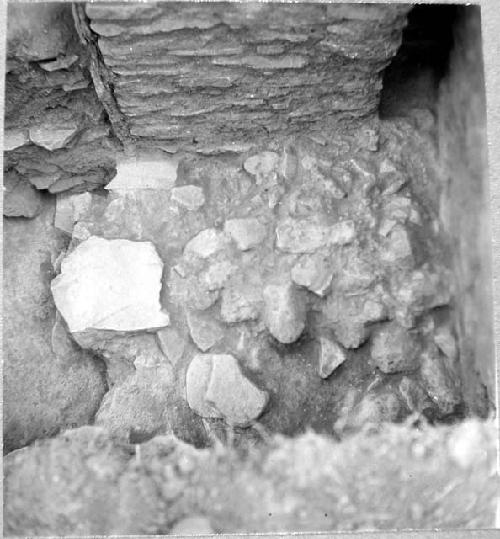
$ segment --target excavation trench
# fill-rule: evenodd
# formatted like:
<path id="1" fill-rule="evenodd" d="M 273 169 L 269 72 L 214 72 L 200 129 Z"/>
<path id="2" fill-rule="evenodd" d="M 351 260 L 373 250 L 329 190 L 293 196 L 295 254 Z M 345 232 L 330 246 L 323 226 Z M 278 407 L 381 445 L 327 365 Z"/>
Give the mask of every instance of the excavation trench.
<path id="1" fill-rule="evenodd" d="M 166 432 L 201 448 L 217 438 L 244 445 L 275 433 L 296 435 L 310 429 L 342 438 L 368 424 L 402 421 L 410 415 L 433 423 L 487 416 L 493 406 L 494 364 L 492 350 L 486 166 L 484 81 L 478 8 L 445 6 L 280 4 L 147 4 L 122 6 L 96 3 L 75 5 L 10 6 L 5 108 L 4 199 L 4 293 L 5 300 L 4 429 L 7 452 L 68 428 L 95 422 L 122 440 L 139 443 Z M 105 375 L 93 358 L 97 355 L 106 363 Z"/>

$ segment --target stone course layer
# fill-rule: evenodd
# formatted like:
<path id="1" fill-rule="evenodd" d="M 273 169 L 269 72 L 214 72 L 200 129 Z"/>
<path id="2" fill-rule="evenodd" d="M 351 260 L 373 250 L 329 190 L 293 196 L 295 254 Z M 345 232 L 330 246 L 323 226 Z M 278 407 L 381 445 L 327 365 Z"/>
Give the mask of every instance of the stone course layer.
<path id="1" fill-rule="evenodd" d="M 366 6 L 313 4 L 229 3 L 197 3 L 181 2 L 130 4 L 99 3 L 86 4 L 86 12 L 106 66 L 111 73 L 115 98 L 128 123 L 132 137 L 153 140 L 155 144 L 207 148 L 220 146 L 237 147 L 259 139 L 300 132 L 318 123 L 365 117 L 375 114 L 379 100 L 382 72 L 398 49 L 409 6 L 372 5 Z"/>

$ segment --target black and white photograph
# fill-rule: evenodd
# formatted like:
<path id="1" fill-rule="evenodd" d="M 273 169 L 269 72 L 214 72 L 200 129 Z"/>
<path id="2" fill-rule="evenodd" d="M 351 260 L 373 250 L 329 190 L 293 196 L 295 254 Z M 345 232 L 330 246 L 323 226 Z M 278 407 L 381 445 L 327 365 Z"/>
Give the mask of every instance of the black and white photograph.
<path id="1" fill-rule="evenodd" d="M 374 532 L 405 538 L 405 530 L 455 530 L 465 534 L 500 528 L 494 280 L 493 179 L 489 168 L 495 149 L 489 151 L 483 6 L 463 3 L 186 1 L 4 2 L 3 201 L 2 383 L 3 387 L 3 532 L 6 537 L 255 534 Z"/>

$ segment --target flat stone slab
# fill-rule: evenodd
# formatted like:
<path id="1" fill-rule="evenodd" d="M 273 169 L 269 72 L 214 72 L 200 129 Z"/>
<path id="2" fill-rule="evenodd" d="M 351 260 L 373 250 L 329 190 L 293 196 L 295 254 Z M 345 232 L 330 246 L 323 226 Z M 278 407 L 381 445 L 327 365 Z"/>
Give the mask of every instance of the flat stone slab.
<path id="1" fill-rule="evenodd" d="M 79 332 L 88 329 L 96 329 L 122 331 L 134 331 L 151 328 L 159 328 L 169 325 L 169 315 L 162 311 L 159 299 L 163 264 L 151 242 L 135 242 L 121 239 L 109 240 L 93 236 L 83 242 L 61 262 L 61 274 L 52 281 L 51 287 L 56 306 L 66 321 L 71 332 Z"/>
<path id="2" fill-rule="evenodd" d="M 176 159 L 158 155 L 151 155 L 125 159 L 117 163 L 117 174 L 105 188 L 109 190 L 127 190 L 146 189 L 169 190 L 174 186 L 177 176 L 178 161 Z"/>

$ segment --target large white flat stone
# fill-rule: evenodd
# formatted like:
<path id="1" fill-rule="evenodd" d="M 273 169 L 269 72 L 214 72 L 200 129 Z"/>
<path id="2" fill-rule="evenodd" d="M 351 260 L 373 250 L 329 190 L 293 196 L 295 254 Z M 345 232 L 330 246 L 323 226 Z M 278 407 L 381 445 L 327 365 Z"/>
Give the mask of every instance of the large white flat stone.
<path id="1" fill-rule="evenodd" d="M 109 240 L 93 236 L 80 244 L 61 264 L 61 274 L 52 281 L 51 287 L 56 306 L 66 321 L 71 332 L 77 332 L 92 329 L 123 331 L 133 331 L 167 326 L 169 322 L 168 313 L 162 312 L 159 300 L 163 264 L 151 242 L 135 242 L 121 239 Z"/>

